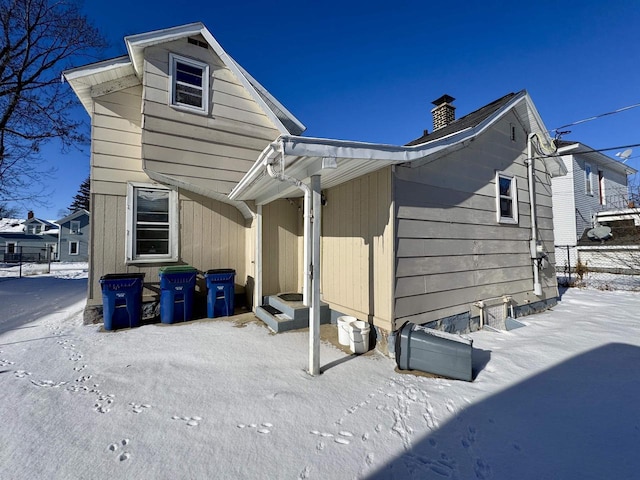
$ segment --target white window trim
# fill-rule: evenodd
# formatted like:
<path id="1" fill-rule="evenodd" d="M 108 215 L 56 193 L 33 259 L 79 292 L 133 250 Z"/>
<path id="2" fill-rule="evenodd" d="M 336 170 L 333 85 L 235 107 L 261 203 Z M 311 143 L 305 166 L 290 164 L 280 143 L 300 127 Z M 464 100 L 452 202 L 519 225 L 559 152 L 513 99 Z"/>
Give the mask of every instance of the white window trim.
<path id="1" fill-rule="evenodd" d="M 126 255 L 125 262 L 129 264 L 136 263 L 158 263 L 172 261 L 178 261 L 178 233 L 179 229 L 178 196 L 176 190 L 162 185 L 131 182 L 127 182 L 126 221 Z M 135 192 L 138 188 L 161 190 L 169 191 L 169 253 L 161 255 L 152 255 L 134 256 L 135 250 L 134 208 Z"/>
<path id="2" fill-rule="evenodd" d="M 208 115 L 209 105 L 209 83 L 210 79 L 209 74 L 209 65 L 205 63 L 195 60 L 170 53 L 169 58 L 169 105 L 173 107 L 204 115 Z M 174 74 L 176 62 L 181 62 L 199 68 L 203 68 L 203 84 L 202 86 L 203 92 L 202 96 L 203 104 L 201 108 L 190 105 L 174 102 L 175 94 L 175 87 L 176 81 Z"/>
<path id="3" fill-rule="evenodd" d="M 518 224 L 518 206 L 517 183 L 515 176 L 498 170 L 495 177 L 496 191 L 496 217 L 498 223 L 507 224 Z M 499 181 L 501 177 L 509 179 L 512 182 L 511 187 L 511 193 L 510 198 L 512 202 L 512 209 L 513 217 L 505 217 L 501 216 L 500 201 L 501 198 Z"/>
<path id="4" fill-rule="evenodd" d="M 79 221 L 70 221 L 70 225 L 69 230 L 70 234 L 74 235 L 78 235 L 80 232 L 80 228 L 81 222 Z M 77 227 L 74 231 L 73 225 L 74 227 L 74 224 L 78 226 Z"/>
<path id="5" fill-rule="evenodd" d="M 77 241 L 70 241 L 69 244 L 69 255 L 72 256 L 79 255 L 79 242 Z M 76 253 L 72 253 L 72 244 L 75 244 L 76 246 Z"/>
<path id="6" fill-rule="evenodd" d="M 585 170 L 584 168 L 585 176 L 585 193 L 590 196 L 593 196 L 593 184 L 592 180 L 593 176 L 593 168 L 591 164 L 586 162 L 585 163 Z"/>

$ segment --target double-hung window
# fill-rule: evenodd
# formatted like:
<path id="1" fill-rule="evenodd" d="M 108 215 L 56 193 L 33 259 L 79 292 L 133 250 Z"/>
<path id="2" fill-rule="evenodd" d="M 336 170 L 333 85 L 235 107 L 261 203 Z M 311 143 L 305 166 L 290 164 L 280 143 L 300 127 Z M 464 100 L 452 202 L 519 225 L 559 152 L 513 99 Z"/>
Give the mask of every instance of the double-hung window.
<path id="1" fill-rule="evenodd" d="M 177 238 L 178 226 L 177 194 L 174 190 L 161 186 L 129 183 L 127 198 L 127 262 L 178 261 L 178 242 Z"/>
<path id="2" fill-rule="evenodd" d="M 76 241 L 73 241 L 69 242 L 69 255 L 78 255 L 79 251 L 78 250 L 78 242 Z"/>
<path id="3" fill-rule="evenodd" d="M 169 62 L 170 90 L 170 104 L 174 106 L 206 114 L 208 110 L 209 93 L 209 66 L 201 62 L 172 54 L 170 54 Z"/>
<path id="4" fill-rule="evenodd" d="M 497 221 L 500 223 L 505 223 L 518 224 L 518 207 L 517 192 L 516 177 L 502 172 L 496 172 L 496 199 Z"/>
<path id="5" fill-rule="evenodd" d="M 76 235 L 80 233 L 80 221 L 70 221 L 70 234 L 74 234 Z"/>

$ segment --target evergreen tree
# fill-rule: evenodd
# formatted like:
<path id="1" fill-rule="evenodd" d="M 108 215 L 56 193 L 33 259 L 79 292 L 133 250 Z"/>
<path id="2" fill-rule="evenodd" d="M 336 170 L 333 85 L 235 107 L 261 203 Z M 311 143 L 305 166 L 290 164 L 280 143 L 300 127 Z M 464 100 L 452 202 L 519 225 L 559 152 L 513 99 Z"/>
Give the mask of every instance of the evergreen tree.
<path id="1" fill-rule="evenodd" d="M 74 197 L 73 201 L 69 208 L 70 212 L 72 213 L 80 209 L 84 209 L 90 212 L 90 179 L 88 176 L 82 183 L 79 188 L 78 193 Z"/>

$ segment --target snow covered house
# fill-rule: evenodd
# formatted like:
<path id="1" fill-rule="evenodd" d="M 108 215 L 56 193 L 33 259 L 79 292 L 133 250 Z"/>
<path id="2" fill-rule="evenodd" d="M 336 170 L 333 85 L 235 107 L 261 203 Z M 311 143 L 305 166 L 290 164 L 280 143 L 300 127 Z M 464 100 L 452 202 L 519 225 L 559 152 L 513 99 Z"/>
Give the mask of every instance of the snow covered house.
<path id="1" fill-rule="evenodd" d="M 269 319 L 271 313 L 261 305 L 280 293 L 300 293 L 315 326 L 321 317 L 349 314 L 373 324 L 381 340 L 408 321 L 459 331 L 472 329 L 485 314 L 485 306 L 509 304 L 522 314 L 554 304 L 557 296 L 554 271 L 545 262 L 554 258 L 549 177 L 566 171 L 543 147 L 551 141 L 527 91 L 512 93 L 455 121 L 451 97 L 445 96 L 435 108 L 436 130 L 405 146 L 397 146 L 301 137 L 305 127 L 224 51 L 204 25 L 198 23 L 126 37 L 128 55 L 68 71 L 64 75 L 92 119 L 91 196 L 92 203 L 89 284 L 86 322 L 99 318 L 101 301 L 99 278 L 106 273 L 146 272 L 144 301 L 158 301 L 157 276 L 159 266 L 186 263 L 199 269 L 230 268 L 236 269 L 236 295 L 246 294 L 254 310 Z M 280 318 L 271 318 L 277 330 Z"/>
<path id="2" fill-rule="evenodd" d="M 36 218 L 33 211 L 29 211 L 26 220 L 16 219 L 0 219 L 0 260 L 7 262 L 30 261 L 40 262 L 52 260 L 57 260 L 59 226 L 53 222 Z"/>
<path id="3" fill-rule="evenodd" d="M 59 225 L 58 248 L 59 260 L 63 262 L 88 262 L 88 256 L 90 233 L 89 223 L 90 215 L 88 211 L 84 209 L 80 209 L 55 222 Z"/>
<path id="4" fill-rule="evenodd" d="M 552 178 L 552 189 L 555 244 L 560 247 L 556 253 L 557 269 L 575 267 L 578 258 L 576 246 L 587 230 L 595 226 L 596 214 L 604 212 L 625 209 L 629 206 L 628 183 L 628 175 L 638 172 L 631 167 L 589 147 L 583 143 L 565 140 L 556 141 L 560 158 L 568 172 L 566 176 Z"/>

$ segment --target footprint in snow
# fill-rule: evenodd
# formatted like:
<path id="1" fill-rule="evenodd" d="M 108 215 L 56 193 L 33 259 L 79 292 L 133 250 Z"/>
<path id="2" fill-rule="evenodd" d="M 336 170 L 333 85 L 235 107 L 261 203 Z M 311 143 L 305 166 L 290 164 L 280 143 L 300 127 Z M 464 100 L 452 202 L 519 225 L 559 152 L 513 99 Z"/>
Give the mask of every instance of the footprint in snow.
<path id="1" fill-rule="evenodd" d="M 187 426 L 198 426 L 200 421 L 202 421 L 202 417 L 198 416 L 187 417 L 185 416 L 179 416 L 175 415 L 171 417 L 174 420 L 180 420 L 185 421 Z"/>
<path id="2" fill-rule="evenodd" d="M 273 427 L 273 424 L 268 422 L 264 422 L 261 424 L 259 429 L 257 424 L 253 423 L 247 425 L 242 423 L 237 425 L 237 428 L 243 429 L 246 428 L 257 428 L 257 432 L 261 434 L 268 434 L 272 432 L 269 429 Z"/>
<path id="3" fill-rule="evenodd" d="M 137 404 L 134 402 L 130 402 L 129 404 L 132 408 L 133 413 L 137 413 L 136 414 L 140 413 L 146 409 L 152 408 L 150 404 Z"/>

